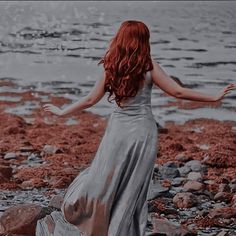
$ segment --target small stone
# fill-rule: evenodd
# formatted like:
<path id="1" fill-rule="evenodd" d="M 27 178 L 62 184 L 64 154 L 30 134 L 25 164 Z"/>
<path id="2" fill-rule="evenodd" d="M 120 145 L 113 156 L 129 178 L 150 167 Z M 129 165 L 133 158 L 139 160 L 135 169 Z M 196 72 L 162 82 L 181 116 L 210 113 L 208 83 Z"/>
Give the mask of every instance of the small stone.
<path id="1" fill-rule="evenodd" d="M 232 198 L 232 194 L 231 193 L 223 192 L 219 192 L 214 196 L 214 200 L 217 201 L 221 201 L 230 202 Z"/>
<path id="2" fill-rule="evenodd" d="M 41 159 L 39 155 L 32 153 L 28 156 L 27 160 L 30 161 L 35 161 L 39 159 Z"/>
<path id="3" fill-rule="evenodd" d="M 193 172 L 195 171 L 191 172 L 190 172 L 187 177 L 188 181 L 189 180 L 201 181 L 202 180 L 202 176 L 201 173 L 197 172 Z"/>
<path id="4" fill-rule="evenodd" d="M 43 153 L 48 154 L 54 154 L 58 152 L 59 150 L 60 149 L 56 147 L 51 145 L 45 145 L 43 149 Z"/>
<path id="5" fill-rule="evenodd" d="M 219 192 L 230 192 L 230 188 L 229 184 L 221 183 L 219 186 L 219 190 L 218 188 Z"/>
<path id="6" fill-rule="evenodd" d="M 201 171 L 202 171 L 202 165 L 200 161 L 198 160 L 193 160 L 189 161 L 185 164 L 188 168 L 189 166 L 191 170 L 196 172 Z"/>
<path id="7" fill-rule="evenodd" d="M 33 147 L 34 146 L 22 146 L 24 147 L 20 147 L 20 151 L 23 152 L 31 152 L 35 150 Z"/>
<path id="8" fill-rule="evenodd" d="M 191 160 L 192 158 L 188 156 L 186 156 L 182 154 L 179 154 L 175 156 L 175 158 L 177 161 L 186 162 Z"/>
<path id="9" fill-rule="evenodd" d="M 232 179 L 234 180 L 231 180 L 231 184 L 236 184 L 236 179 Z"/>
<path id="10" fill-rule="evenodd" d="M 187 166 L 181 166 L 183 167 L 179 167 L 178 169 L 180 173 L 180 176 L 186 176 L 190 171 L 191 173 L 191 168 Z"/>
<path id="11" fill-rule="evenodd" d="M 12 152 L 8 152 L 10 153 L 6 153 L 4 157 L 5 160 L 16 159 L 17 157 L 16 153 Z"/>
<path id="12" fill-rule="evenodd" d="M 178 193 L 174 196 L 173 201 L 174 205 L 178 208 L 190 208 L 196 205 L 197 205 L 198 201 L 197 202 L 197 197 L 193 194 L 189 192 L 183 192 L 181 193 L 182 192 Z"/>
<path id="13" fill-rule="evenodd" d="M 220 232 L 215 236 L 230 236 L 228 232 L 222 231 Z"/>
<path id="14" fill-rule="evenodd" d="M 236 192 L 236 184 L 229 184 L 229 186 L 231 190 L 231 192 Z"/>
<path id="15" fill-rule="evenodd" d="M 154 184 L 151 180 L 150 187 L 148 194 L 148 200 L 151 200 L 156 198 L 160 196 L 164 196 L 168 195 L 169 188 L 165 187 L 164 188 L 160 182 L 155 182 Z"/>
<path id="16" fill-rule="evenodd" d="M 34 187 L 34 185 L 32 181 L 31 180 L 27 180 L 21 183 L 21 188 L 24 189 L 33 189 Z"/>
<path id="17" fill-rule="evenodd" d="M 182 224 L 174 223 L 166 219 L 161 219 L 155 218 L 153 217 L 152 219 L 153 231 L 151 235 L 167 235 L 172 236 L 176 235 L 187 236 L 197 236 L 197 234 L 193 232 L 188 228 L 181 225 Z"/>
<path id="18" fill-rule="evenodd" d="M 35 235 L 35 230 L 37 222 L 40 218 L 42 218 L 47 215 L 44 211 L 44 208 L 38 205 L 34 204 L 22 204 L 17 206 L 13 206 L 9 208 L 1 215 L 0 220 L 0 235 L 10 235 L 15 234 L 19 235 L 30 236 Z"/>
<path id="19" fill-rule="evenodd" d="M 175 162 L 171 161 L 169 161 L 163 164 L 164 169 L 166 167 L 174 168 L 177 168 L 178 166 Z"/>
<path id="20" fill-rule="evenodd" d="M 160 173 L 163 179 L 171 179 L 177 177 L 181 176 L 180 175 L 180 173 L 177 167 L 178 166 L 172 165 L 171 167 L 164 165 L 160 168 Z"/>
<path id="21" fill-rule="evenodd" d="M 36 178 L 32 178 L 21 183 L 20 187 L 23 189 L 30 189 L 44 187 L 47 185 L 46 181 L 41 178 L 34 177 Z"/>
<path id="22" fill-rule="evenodd" d="M 183 155 L 184 154 L 179 154 L 175 156 L 175 158 L 177 161 L 186 162 L 191 160 L 191 157 Z"/>
<path id="23" fill-rule="evenodd" d="M 209 217 L 212 218 L 226 218 L 224 219 L 235 218 L 236 216 L 236 207 L 224 207 L 220 208 L 214 208 L 209 211 Z"/>
<path id="24" fill-rule="evenodd" d="M 208 150 L 209 149 L 209 145 L 207 144 L 197 144 L 197 148 L 198 147 L 203 150 Z"/>
<path id="25" fill-rule="evenodd" d="M 191 180 L 187 182 L 186 182 L 183 187 L 186 191 L 191 191 L 189 192 L 194 191 L 198 191 L 203 190 L 203 184 L 197 181 Z"/>
<path id="26" fill-rule="evenodd" d="M 234 206 L 236 207 L 236 194 L 234 194 L 231 201 Z"/>
<path id="27" fill-rule="evenodd" d="M 181 185 L 185 180 L 185 178 L 183 177 L 177 177 L 173 179 L 171 183 L 172 186 L 177 187 Z"/>

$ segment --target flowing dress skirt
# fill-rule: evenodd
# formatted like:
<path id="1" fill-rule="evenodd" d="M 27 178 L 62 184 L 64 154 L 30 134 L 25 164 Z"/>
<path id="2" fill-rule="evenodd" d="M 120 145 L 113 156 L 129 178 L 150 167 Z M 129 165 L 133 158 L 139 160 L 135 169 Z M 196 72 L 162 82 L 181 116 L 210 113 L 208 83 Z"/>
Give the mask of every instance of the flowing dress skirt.
<path id="1" fill-rule="evenodd" d="M 47 236 L 49 235 L 62 236 L 145 236 L 148 214 L 148 206 L 147 199 L 157 154 L 157 139 L 158 133 L 155 120 L 149 106 L 145 106 L 122 111 L 118 109 L 111 114 L 103 137 L 91 165 L 82 171 L 73 181 L 67 189 L 61 209 L 62 212 L 54 212 L 37 222 L 36 236 Z"/>

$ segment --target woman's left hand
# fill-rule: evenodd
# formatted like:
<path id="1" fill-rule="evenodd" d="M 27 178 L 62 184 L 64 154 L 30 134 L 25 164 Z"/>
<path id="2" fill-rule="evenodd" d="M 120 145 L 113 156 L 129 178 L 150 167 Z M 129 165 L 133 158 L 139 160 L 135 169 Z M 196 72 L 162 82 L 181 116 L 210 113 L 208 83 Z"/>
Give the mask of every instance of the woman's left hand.
<path id="1" fill-rule="evenodd" d="M 236 88 L 236 85 L 234 84 L 230 84 L 226 86 L 225 86 L 217 96 L 216 95 L 215 101 L 218 101 L 224 98 L 225 95 L 229 93 L 234 89 Z"/>
<path id="2" fill-rule="evenodd" d="M 58 108 L 60 107 L 55 106 L 52 104 L 45 104 L 44 106 L 43 104 L 44 111 L 50 112 L 56 115 L 61 116 L 62 114 L 62 109 Z"/>

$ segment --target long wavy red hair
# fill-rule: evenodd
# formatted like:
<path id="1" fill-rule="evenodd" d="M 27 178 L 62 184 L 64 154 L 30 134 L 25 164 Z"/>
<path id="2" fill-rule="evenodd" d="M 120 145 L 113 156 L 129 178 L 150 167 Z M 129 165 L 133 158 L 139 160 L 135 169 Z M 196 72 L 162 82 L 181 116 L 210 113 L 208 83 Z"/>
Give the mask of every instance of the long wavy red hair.
<path id="1" fill-rule="evenodd" d="M 153 68 L 150 52 L 150 46 L 149 42 L 150 34 L 148 27 L 142 22 L 133 20 L 129 20 L 123 22 L 115 36 L 111 41 L 108 49 L 103 58 L 99 61 L 98 65 L 103 63 L 103 66 L 105 70 L 105 86 L 104 88 L 106 92 L 109 92 L 108 101 L 115 100 L 118 106 L 122 108 L 122 101 L 135 96 L 141 87 L 142 89 L 145 73 L 148 71 L 152 70 Z M 115 97 L 111 99 L 112 95 Z"/>

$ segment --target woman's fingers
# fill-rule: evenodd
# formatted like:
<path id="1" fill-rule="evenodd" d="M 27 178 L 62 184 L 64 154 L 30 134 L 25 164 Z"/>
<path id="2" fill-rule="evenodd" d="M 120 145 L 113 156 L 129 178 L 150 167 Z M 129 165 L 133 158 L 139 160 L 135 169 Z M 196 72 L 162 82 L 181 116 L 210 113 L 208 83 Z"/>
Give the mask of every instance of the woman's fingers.
<path id="1" fill-rule="evenodd" d="M 43 106 L 43 110 L 47 112 L 53 112 L 55 106 L 51 104 L 44 104 Z"/>
<path id="2" fill-rule="evenodd" d="M 230 91 L 234 89 L 235 89 L 235 87 L 231 87 L 229 88 L 228 88 L 224 91 Z"/>
<path id="3" fill-rule="evenodd" d="M 229 85 L 224 88 L 224 92 L 235 89 L 235 85 L 233 84 L 231 84 Z"/>
<path id="4" fill-rule="evenodd" d="M 45 108 L 54 106 L 51 104 L 44 104 L 43 107 Z"/>

